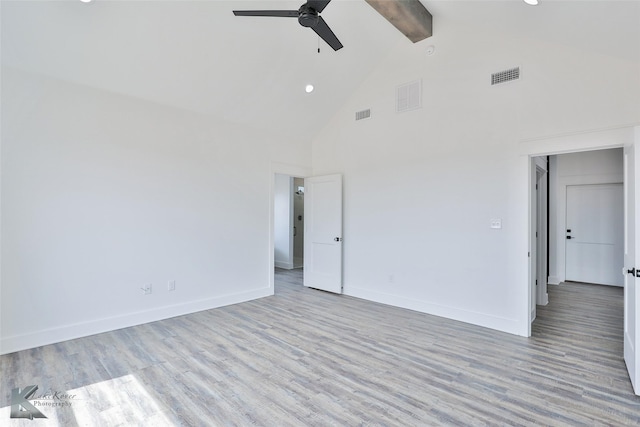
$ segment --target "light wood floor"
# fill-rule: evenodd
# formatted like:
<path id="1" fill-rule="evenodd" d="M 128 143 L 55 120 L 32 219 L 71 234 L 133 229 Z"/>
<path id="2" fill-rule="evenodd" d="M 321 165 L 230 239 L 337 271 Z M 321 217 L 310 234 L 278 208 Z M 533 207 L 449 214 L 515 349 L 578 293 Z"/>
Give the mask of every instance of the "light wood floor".
<path id="1" fill-rule="evenodd" d="M 151 426 L 174 425 L 205 426 L 294 426 L 557 425 L 561 426 L 632 425 L 640 424 L 640 398 L 633 395 L 622 357 L 622 289 L 573 283 L 549 287 L 551 304 L 539 309 L 532 337 L 528 339 L 423 314 L 305 288 L 299 284 L 301 271 L 278 270 L 276 296 L 1 356 L 0 425 L 59 426 Z M 77 395 L 68 408 L 40 408 L 49 420 L 17 420 L 9 418 L 10 389 L 37 384 L 41 390 L 63 391 Z"/>

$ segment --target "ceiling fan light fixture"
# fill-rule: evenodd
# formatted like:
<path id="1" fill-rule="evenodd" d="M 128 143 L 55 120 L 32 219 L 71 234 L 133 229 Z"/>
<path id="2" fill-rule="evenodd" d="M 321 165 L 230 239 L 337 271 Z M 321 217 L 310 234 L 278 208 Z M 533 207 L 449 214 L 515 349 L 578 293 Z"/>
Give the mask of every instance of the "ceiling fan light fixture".
<path id="1" fill-rule="evenodd" d="M 523 0 L 526 4 L 534 6 L 539 4 L 539 1 L 537 0 Z"/>
<path id="2" fill-rule="evenodd" d="M 310 93 L 314 91 L 314 86 L 311 84 L 307 84 L 305 87 L 305 91 L 306 93 Z"/>

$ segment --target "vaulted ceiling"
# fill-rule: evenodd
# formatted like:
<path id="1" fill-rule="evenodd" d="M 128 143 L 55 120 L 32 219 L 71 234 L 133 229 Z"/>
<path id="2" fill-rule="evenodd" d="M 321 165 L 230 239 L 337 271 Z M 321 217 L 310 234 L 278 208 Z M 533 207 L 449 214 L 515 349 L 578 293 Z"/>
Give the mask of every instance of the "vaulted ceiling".
<path id="1" fill-rule="evenodd" d="M 424 55 L 428 46 L 445 42 L 439 34 L 451 34 L 453 29 L 470 40 L 478 33 L 490 33 L 509 38 L 533 38 L 552 43 L 559 43 L 631 61 L 640 61 L 640 1 L 576 1 L 542 0 L 539 6 L 531 7 L 519 0 L 497 1 L 449 1 L 421 0 L 434 16 L 434 36 L 414 45 L 363 0 L 333 0 L 322 14 L 345 47 L 334 53 L 313 31 L 301 27 L 295 19 L 233 17 L 233 9 L 297 9 L 303 1 L 185 0 L 163 1 L 118 1 L 96 0 L 88 4 L 70 1 L 2 1 L 2 64 L 80 84 L 214 116 L 220 119 L 266 130 L 286 129 L 304 138 L 317 132 L 370 72 L 382 64 L 392 50 L 410 45 L 410 54 Z M 309 82 L 317 88 L 312 94 L 305 94 L 304 87 Z"/>

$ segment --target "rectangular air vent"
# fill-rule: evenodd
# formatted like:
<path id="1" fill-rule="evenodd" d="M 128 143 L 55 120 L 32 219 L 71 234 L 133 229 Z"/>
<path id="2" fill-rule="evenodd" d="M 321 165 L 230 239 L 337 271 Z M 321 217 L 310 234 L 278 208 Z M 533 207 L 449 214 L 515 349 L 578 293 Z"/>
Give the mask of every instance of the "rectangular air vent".
<path id="1" fill-rule="evenodd" d="M 405 112 L 421 108 L 421 79 L 413 82 L 408 83 L 398 86 L 396 92 L 396 112 Z"/>
<path id="2" fill-rule="evenodd" d="M 491 85 L 501 84 L 509 81 L 518 80 L 520 77 L 520 70 L 519 66 L 514 68 L 494 73 L 491 76 Z"/>
<path id="3" fill-rule="evenodd" d="M 366 110 L 357 111 L 356 114 L 356 121 L 368 118 L 371 116 L 371 111 L 370 109 L 366 109 Z"/>

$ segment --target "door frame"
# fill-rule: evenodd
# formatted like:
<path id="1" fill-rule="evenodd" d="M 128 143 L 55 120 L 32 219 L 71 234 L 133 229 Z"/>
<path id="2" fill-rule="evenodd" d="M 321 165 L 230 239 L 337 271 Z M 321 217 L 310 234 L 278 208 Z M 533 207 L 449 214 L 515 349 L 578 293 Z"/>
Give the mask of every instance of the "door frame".
<path id="1" fill-rule="evenodd" d="M 640 132 L 635 133 L 638 126 L 626 126 L 624 127 L 596 130 L 552 137 L 521 140 L 518 144 L 518 159 L 517 168 L 518 172 L 517 185 L 519 189 L 519 208 L 514 219 L 518 232 L 516 238 L 516 247 L 521 249 L 513 256 L 517 275 L 521 278 L 518 282 L 522 284 L 519 288 L 520 301 L 518 311 L 519 323 L 522 327 L 520 335 L 531 336 L 531 308 L 532 288 L 536 286 L 531 280 L 531 259 L 529 255 L 535 242 L 535 236 L 532 236 L 532 194 L 532 176 L 536 175 L 531 158 L 535 157 L 614 148 L 619 148 L 633 144 L 640 146 Z M 636 239 L 640 237 L 636 229 Z"/>
<path id="2" fill-rule="evenodd" d="M 548 186 L 549 180 L 548 161 L 548 157 L 544 156 L 544 166 L 538 165 L 536 174 L 537 192 L 537 199 L 536 204 L 537 210 L 536 214 L 538 235 L 537 242 L 537 272 L 536 277 L 538 278 L 537 299 L 537 305 L 548 305 L 548 294 L 547 290 L 548 280 L 548 258 L 549 254 L 548 245 L 548 222 Z"/>
<path id="3" fill-rule="evenodd" d="M 276 174 L 285 175 L 292 177 L 305 178 L 312 175 L 311 167 L 307 167 L 278 162 L 271 162 L 269 180 L 269 214 L 268 212 L 269 224 L 268 253 L 268 285 L 270 294 L 273 295 L 275 291 L 275 229 L 274 201 L 275 197 L 275 184 Z"/>
<path id="4" fill-rule="evenodd" d="M 548 304 L 547 283 L 547 257 L 548 253 L 547 242 L 547 229 L 548 225 L 547 216 L 548 207 L 547 202 L 548 156 L 531 156 L 530 201 L 530 235 L 533 240 L 530 252 L 530 281 L 533 285 L 530 289 L 531 297 L 530 302 L 531 322 L 536 318 L 536 305 L 544 305 Z"/>

